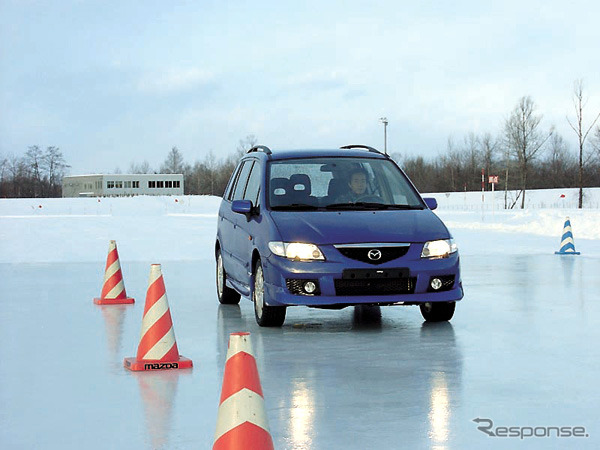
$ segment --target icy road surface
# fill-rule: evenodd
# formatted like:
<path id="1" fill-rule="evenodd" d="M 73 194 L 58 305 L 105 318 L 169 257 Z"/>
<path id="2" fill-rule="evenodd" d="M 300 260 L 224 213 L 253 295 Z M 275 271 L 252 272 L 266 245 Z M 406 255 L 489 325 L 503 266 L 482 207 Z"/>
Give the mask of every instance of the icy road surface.
<path id="1" fill-rule="evenodd" d="M 600 241 L 577 239 L 577 222 L 573 223 L 578 257 L 554 256 L 561 238 L 474 228 L 457 214 L 447 219 L 455 224 L 453 232 L 461 247 L 464 296 L 451 323 L 424 324 L 417 307 L 351 308 L 335 312 L 291 307 L 282 329 L 262 329 L 255 324 L 251 302 L 244 298 L 239 306 L 218 306 L 214 286 L 214 265 L 209 244 L 214 234 L 214 204 L 196 216 L 147 215 L 136 224 L 132 216 L 0 218 L 0 447 L 4 449 L 56 448 L 207 449 L 212 445 L 228 337 L 232 331 L 251 331 L 271 430 L 276 449 L 523 448 L 598 448 L 600 444 Z M 136 355 L 150 264 L 161 263 L 180 353 L 194 361 L 193 370 L 133 373 L 123 368 L 123 358 Z M 116 234 L 127 293 L 136 299 L 135 305 L 97 307 L 91 300 L 100 293 L 109 235 Z M 476 428 L 490 422 L 472 422 L 474 418 L 492 420 L 494 427 L 532 427 L 584 427 L 588 438 L 490 437 Z M 185 261 L 174 261 L 167 241 L 177 233 L 186 246 L 198 246 Z M 29 249 L 32 262 L 40 254 L 57 261 L 29 263 L 19 249 Z M 21 235 L 32 239 L 44 235 L 44 241 L 15 242 Z M 94 253 L 89 262 L 79 256 L 84 250 Z M 154 234 L 153 227 L 166 227 L 164 233 Z M 156 258 L 147 257 L 154 245 Z"/>

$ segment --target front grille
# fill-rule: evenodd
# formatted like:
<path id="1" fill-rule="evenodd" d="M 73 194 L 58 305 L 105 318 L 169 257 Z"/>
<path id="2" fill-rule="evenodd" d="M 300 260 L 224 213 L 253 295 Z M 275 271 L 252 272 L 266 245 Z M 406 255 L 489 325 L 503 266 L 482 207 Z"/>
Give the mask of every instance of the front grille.
<path id="1" fill-rule="evenodd" d="M 395 245 L 397 246 L 387 245 L 377 246 L 377 243 L 372 246 L 364 245 L 359 246 L 347 245 L 335 245 L 336 249 L 345 256 L 351 259 L 376 265 L 384 263 L 404 256 L 408 252 L 410 245 Z M 372 256 L 377 256 L 377 252 L 369 258 L 369 252 L 373 250 L 380 252 L 380 257 L 375 260 Z"/>
<path id="2" fill-rule="evenodd" d="M 311 296 L 320 295 L 319 283 L 317 279 L 286 279 L 286 287 L 292 294 L 297 295 Z M 316 286 L 316 290 L 310 294 L 304 290 L 304 284 L 309 281 L 312 281 Z"/>
<path id="3" fill-rule="evenodd" d="M 416 277 L 408 277 L 406 278 L 390 278 L 368 279 L 334 279 L 336 296 L 354 296 L 379 295 L 413 294 L 416 283 Z"/>

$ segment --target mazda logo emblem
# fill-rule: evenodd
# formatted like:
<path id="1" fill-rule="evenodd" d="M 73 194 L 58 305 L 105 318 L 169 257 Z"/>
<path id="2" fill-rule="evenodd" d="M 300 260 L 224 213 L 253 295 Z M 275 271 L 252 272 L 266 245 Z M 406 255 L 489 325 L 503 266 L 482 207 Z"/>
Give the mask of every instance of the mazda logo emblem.
<path id="1" fill-rule="evenodd" d="M 371 249 L 370 251 L 369 249 L 368 255 L 367 255 L 370 260 L 374 260 L 375 261 L 380 259 L 382 255 L 380 250 L 376 249 Z"/>

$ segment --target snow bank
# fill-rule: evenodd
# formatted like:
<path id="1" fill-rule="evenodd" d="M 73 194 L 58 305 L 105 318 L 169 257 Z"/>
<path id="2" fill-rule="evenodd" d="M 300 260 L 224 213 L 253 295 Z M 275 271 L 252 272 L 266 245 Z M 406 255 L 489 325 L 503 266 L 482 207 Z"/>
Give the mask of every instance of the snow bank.
<path id="1" fill-rule="evenodd" d="M 216 215 L 221 198 L 212 196 L 189 196 L 145 196 L 123 197 L 87 198 L 54 198 L 32 199 L 0 199 L 0 217 L 6 217 L 25 216 L 29 217 L 84 216 L 157 216 L 169 214 L 209 214 Z"/>
<path id="2" fill-rule="evenodd" d="M 116 239 L 121 260 L 155 262 L 173 260 L 194 260 L 213 259 L 213 247 L 216 234 L 217 214 L 221 199 L 213 196 L 140 196 L 136 197 L 49 199 L 0 199 L 0 262 L 46 262 L 103 261 L 106 257 L 109 239 Z"/>
<path id="3" fill-rule="evenodd" d="M 446 210 L 471 210 L 498 211 L 504 209 L 505 199 L 505 191 L 485 191 L 482 203 L 482 192 L 451 192 L 422 194 L 426 197 L 435 197 L 440 208 Z M 559 188 L 561 189 L 527 190 L 525 197 L 525 209 L 577 209 L 579 192 L 578 188 Z M 583 209 L 600 209 L 600 188 L 585 188 L 583 192 Z M 517 199 L 517 191 L 508 191 L 506 198 L 508 206 L 515 204 L 514 209 L 520 208 L 521 198 Z"/>
<path id="4" fill-rule="evenodd" d="M 217 224 L 217 214 L 221 198 L 209 196 L 154 197 L 141 196 L 121 198 L 26 199 L 0 199 L 0 263 L 93 262 L 105 261 L 109 239 L 117 239 L 121 260 L 126 261 L 156 262 L 190 260 L 212 260 Z M 493 254 L 511 254 L 552 253 L 558 249 L 565 219 L 570 216 L 577 250 L 587 257 L 600 257 L 600 209 L 591 207 L 600 197 L 600 188 L 587 190 L 588 207 L 582 210 L 564 206 L 548 207 L 565 191 L 565 198 L 572 201 L 575 190 L 530 191 L 527 198 L 532 207 L 524 210 L 481 209 L 481 193 L 425 194 L 438 198 L 439 207 L 436 212 L 445 222 L 457 241 L 463 256 L 479 254 L 483 251 Z"/>

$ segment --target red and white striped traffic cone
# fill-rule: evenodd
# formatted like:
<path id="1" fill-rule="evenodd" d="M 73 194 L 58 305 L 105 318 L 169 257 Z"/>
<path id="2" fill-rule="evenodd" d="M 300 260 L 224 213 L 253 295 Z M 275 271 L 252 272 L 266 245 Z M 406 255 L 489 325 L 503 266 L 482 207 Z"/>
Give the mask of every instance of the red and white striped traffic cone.
<path id="1" fill-rule="evenodd" d="M 94 298 L 94 303 L 99 305 L 116 304 L 129 304 L 134 303 L 134 299 L 127 297 L 120 265 L 116 242 L 115 240 L 111 240 L 109 244 L 109 250 L 106 264 L 104 280 L 100 298 Z"/>
<path id="2" fill-rule="evenodd" d="M 135 371 L 166 369 L 180 369 L 191 368 L 193 365 L 191 360 L 180 355 L 178 351 L 162 273 L 160 264 L 152 264 L 149 281 L 142 324 L 141 336 L 136 357 L 125 358 L 124 365 L 127 369 Z"/>
<path id="3" fill-rule="evenodd" d="M 242 450 L 272 450 L 274 446 L 269 430 L 262 391 L 257 367 L 250 340 L 250 333 L 245 332 L 231 333 L 228 349 L 214 441 L 213 450 L 231 449 Z"/>

